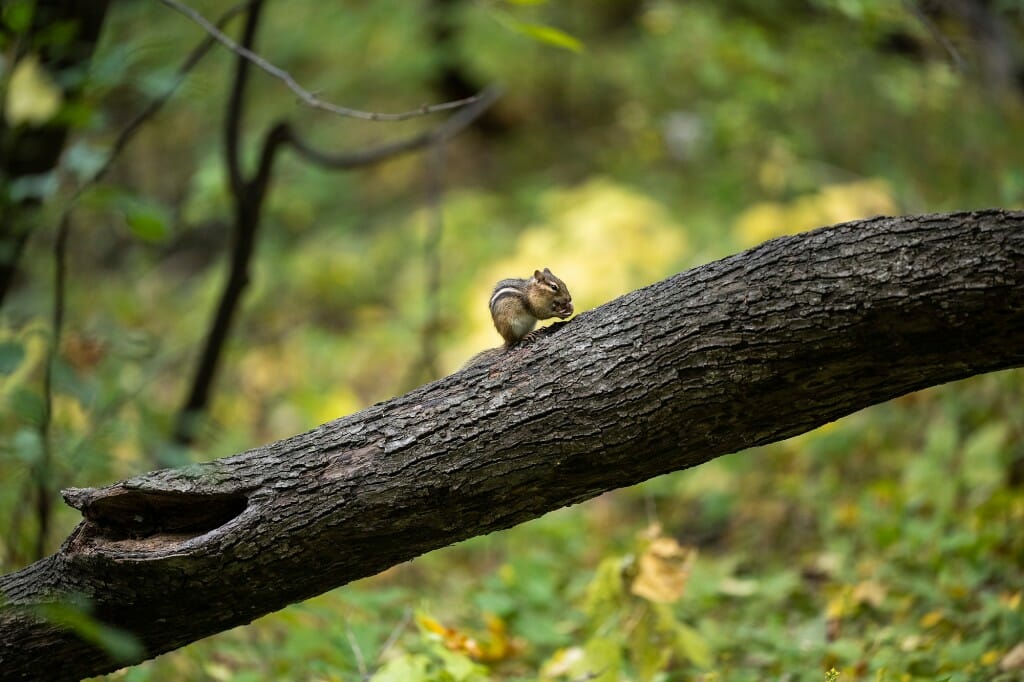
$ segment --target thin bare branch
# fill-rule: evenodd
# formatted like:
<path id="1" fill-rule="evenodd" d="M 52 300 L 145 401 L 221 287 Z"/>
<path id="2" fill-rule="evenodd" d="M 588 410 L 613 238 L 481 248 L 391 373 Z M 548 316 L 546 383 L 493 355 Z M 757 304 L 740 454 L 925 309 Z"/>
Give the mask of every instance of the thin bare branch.
<path id="1" fill-rule="evenodd" d="M 424 105 L 412 110 L 396 113 L 371 112 L 340 106 L 322 100 L 299 84 L 291 74 L 231 39 L 194 9 L 176 0 L 159 0 L 164 4 L 187 17 L 200 26 L 219 42 L 237 55 L 247 60 L 270 75 L 280 80 L 305 104 L 309 107 L 326 111 L 342 116 L 373 121 L 399 121 L 433 113 L 459 108 L 474 103 L 481 95 L 432 105 Z"/>
<path id="2" fill-rule="evenodd" d="M 407 606 L 403 613 L 402 618 L 389 635 L 387 639 L 382 646 L 377 658 L 378 662 L 382 661 L 385 655 L 397 641 L 412 620 L 413 610 Z"/>
<path id="3" fill-rule="evenodd" d="M 348 643 L 353 653 L 361 677 L 366 678 L 368 674 L 367 668 L 361 648 L 358 643 L 352 630 L 347 624 L 345 630 Z"/>
<path id="4" fill-rule="evenodd" d="M 420 345 L 418 357 L 408 367 L 405 383 L 410 389 L 439 377 L 438 350 L 439 337 L 443 324 L 443 316 L 441 305 L 442 276 L 443 272 L 441 246 L 444 228 L 442 201 L 444 186 L 445 158 L 445 142 L 437 142 L 430 147 L 425 154 L 424 172 L 425 188 L 424 202 L 427 214 L 426 236 L 423 243 L 424 279 L 424 306 L 426 313 L 420 332 Z"/>
<path id="5" fill-rule="evenodd" d="M 915 0 L 904 0 L 904 5 L 922 24 L 947 53 L 951 60 L 955 69 L 962 73 L 966 71 L 965 61 L 950 40 L 919 5 Z"/>
<path id="6" fill-rule="evenodd" d="M 52 473 L 53 455 L 53 379 L 56 368 L 65 315 L 66 296 L 67 247 L 71 226 L 70 213 L 65 212 L 59 224 L 53 248 L 54 285 L 51 336 L 43 372 L 43 409 L 39 429 L 42 446 L 41 455 L 34 467 L 36 512 L 38 523 L 34 553 L 37 560 L 46 555 L 46 548 L 52 515 L 53 479 Z"/>
<path id="7" fill-rule="evenodd" d="M 402 154 L 422 149 L 449 140 L 476 120 L 497 100 L 501 93 L 500 89 L 492 85 L 474 96 L 472 103 L 453 115 L 438 127 L 396 142 L 388 143 L 362 151 L 340 154 L 332 154 L 316 149 L 300 138 L 289 124 L 280 123 L 277 144 L 288 144 L 305 159 L 320 166 L 336 170 L 352 169 L 371 165 L 385 161 Z"/>
<path id="8" fill-rule="evenodd" d="M 112 145 L 102 165 L 79 188 L 70 202 L 72 204 L 84 191 L 104 177 L 123 150 L 143 125 L 160 111 L 177 90 L 191 71 L 206 55 L 216 42 L 214 37 L 208 35 L 190 52 L 176 70 L 175 78 L 165 91 L 148 103 L 120 132 Z M 222 27 L 250 5 L 253 0 L 245 0 L 228 9 L 216 21 L 216 27 Z"/>

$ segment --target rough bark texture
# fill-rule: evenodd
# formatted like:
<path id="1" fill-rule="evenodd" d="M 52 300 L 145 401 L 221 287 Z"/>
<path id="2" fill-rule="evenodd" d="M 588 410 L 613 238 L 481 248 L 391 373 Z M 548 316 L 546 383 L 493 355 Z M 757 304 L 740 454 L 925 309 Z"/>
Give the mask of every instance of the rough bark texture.
<path id="1" fill-rule="evenodd" d="M 38 619 L 31 607 L 72 593 L 88 597 L 98 618 L 136 634 L 150 657 L 456 541 L 517 524 L 562 506 L 744 448 L 785 438 L 910 391 L 987 371 L 1024 365 L 1024 212 L 984 211 L 862 221 L 779 239 L 636 291 L 556 327 L 539 341 L 301 435 L 208 464 L 150 473 L 105 488 L 66 490 L 65 497 L 85 518 L 56 554 L 0 580 L 0 593 L 10 602 L 0 613 L 0 669 L 6 677 L 54 676 L 54 660 L 66 680 L 108 671 L 122 665 L 71 632 Z"/>

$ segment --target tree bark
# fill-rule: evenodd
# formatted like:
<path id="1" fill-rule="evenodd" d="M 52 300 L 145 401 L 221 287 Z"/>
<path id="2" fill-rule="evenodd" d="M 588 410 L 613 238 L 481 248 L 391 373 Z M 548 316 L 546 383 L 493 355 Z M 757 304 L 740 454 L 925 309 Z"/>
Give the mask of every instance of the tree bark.
<path id="1" fill-rule="evenodd" d="M 135 634 L 149 658 L 456 541 L 521 523 L 551 510 L 735 451 L 799 434 L 867 406 L 928 386 L 998 369 L 1024 365 L 1024 212 L 988 211 L 864 220 L 779 239 L 638 290 L 554 327 L 534 344 L 502 353 L 406 394 L 300 435 L 218 461 L 150 473 L 103 488 L 67 490 L 63 497 L 85 517 L 56 554 L 0 579 L 0 670 L 15 680 L 45 673 L 48 679 L 74 679 L 123 666 L 79 634 L 39 617 L 39 605 L 75 596 L 89 600 L 94 618 Z"/>

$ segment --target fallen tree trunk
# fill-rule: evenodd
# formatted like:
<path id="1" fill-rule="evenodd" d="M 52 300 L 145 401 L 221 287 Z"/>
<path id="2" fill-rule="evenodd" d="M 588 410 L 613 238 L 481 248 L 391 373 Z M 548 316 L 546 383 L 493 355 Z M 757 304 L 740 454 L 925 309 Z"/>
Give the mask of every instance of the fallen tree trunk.
<path id="1" fill-rule="evenodd" d="M 78 630 L 43 617 L 45 605 L 75 596 L 90 603 L 94 618 L 132 633 L 146 649 L 132 659 L 152 657 L 464 538 L 510 527 L 557 508 L 748 447 L 790 437 L 870 405 L 919 389 L 991 370 L 1024 365 L 1024 212 L 989 211 L 858 221 L 774 241 L 640 289 L 556 327 L 539 341 L 303 434 L 215 462 L 150 473 L 103 488 L 65 490 L 65 500 L 85 517 L 56 554 L 0 579 L 0 670 L 10 678 L 72 679 L 109 671 L 124 665 Z"/>

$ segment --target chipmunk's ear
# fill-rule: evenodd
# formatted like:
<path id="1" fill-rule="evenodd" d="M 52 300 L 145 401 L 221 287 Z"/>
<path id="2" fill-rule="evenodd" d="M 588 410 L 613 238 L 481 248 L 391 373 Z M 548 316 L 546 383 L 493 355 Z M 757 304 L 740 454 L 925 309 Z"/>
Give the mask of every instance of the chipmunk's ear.
<path id="1" fill-rule="evenodd" d="M 545 275 L 549 276 L 553 276 L 553 273 L 546 267 L 545 266 L 544 271 Z"/>
<path id="2" fill-rule="evenodd" d="M 534 275 L 533 273 L 533 278 L 538 281 L 544 281 L 545 277 L 545 273 L 550 275 L 550 272 L 546 267 L 543 274 L 540 270 L 535 270 Z"/>

